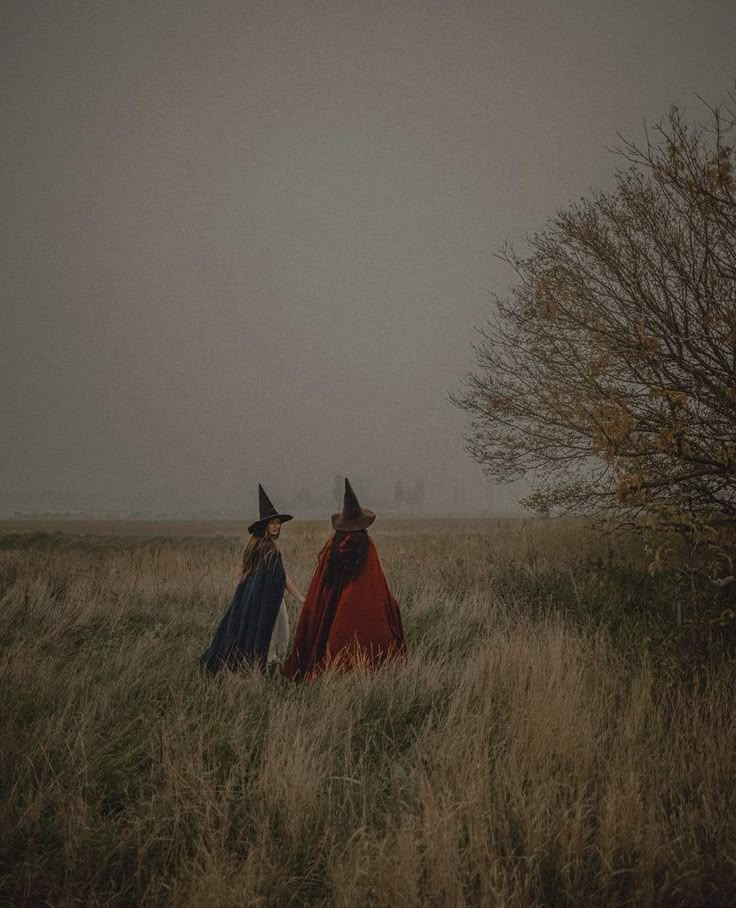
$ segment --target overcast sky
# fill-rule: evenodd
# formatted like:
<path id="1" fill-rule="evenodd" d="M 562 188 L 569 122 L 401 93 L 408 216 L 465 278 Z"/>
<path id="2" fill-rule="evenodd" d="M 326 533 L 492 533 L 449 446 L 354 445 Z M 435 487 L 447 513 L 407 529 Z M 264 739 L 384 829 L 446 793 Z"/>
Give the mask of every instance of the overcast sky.
<path id="1" fill-rule="evenodd" d="M 484 2 L 247 2 L 6 0 L 0 6 L 3 193 L 0 347 L 0 511 L 62 509 L 252 513 L 260 480 L 280 507 L 302 486 L 328 495 L 336 473 L 348 473 L 366 507 L 392 498 L 395 481 L 425 480 L 430 511 L 454 507 L 453 488 L 464 488 L 466 506 L 499 501 L 462 447 L 466 418 L 446 400 L 472 365 L 472 335 L 512 276 L 494 254 L 507 238 L 519 244 L 554 212 L 593 188 L 611 186 L 617 131 L 636 139 L 677 100 L 700 117 L 695 92 L 721 103 L 736 77 L 735 0 L 488 0 Z"/>

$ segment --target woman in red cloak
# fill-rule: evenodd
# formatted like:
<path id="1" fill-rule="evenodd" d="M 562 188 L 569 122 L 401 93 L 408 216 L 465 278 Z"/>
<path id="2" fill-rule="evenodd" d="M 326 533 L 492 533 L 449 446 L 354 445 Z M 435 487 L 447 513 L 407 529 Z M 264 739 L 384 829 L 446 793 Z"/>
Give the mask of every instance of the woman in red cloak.
<path id="1" fill-rule="evenodd" d="M 389 658 L 406 652 L 401 618 L 398 606 L 388 587 L 374 544 L 365 530 L 375 519 L 375 513 L 361 507 L 349 482 L 346 478 L 342 513 L 331 516 L 335 534 L 323 547 L 302 608 L 291 653 L 282 667 L 282 672 L 291 679 L 311 680 L 327 668 L 349 669 L 357 664 L 376 666 Z"/>

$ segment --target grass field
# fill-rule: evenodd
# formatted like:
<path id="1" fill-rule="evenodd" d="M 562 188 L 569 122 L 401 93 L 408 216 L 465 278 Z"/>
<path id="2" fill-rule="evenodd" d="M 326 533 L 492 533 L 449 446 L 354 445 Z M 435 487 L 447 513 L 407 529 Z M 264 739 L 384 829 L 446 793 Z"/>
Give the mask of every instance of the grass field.
<path id="1" fill-rule="evenodd" d="M 726 660 L 695 659 L 672 629 L 673 590 L 645 573 L 636 545 L 606 539 L 570 522 L 507 520 L 492 522 L 377 523 L 373 535 L 403 617 L 410 657 L 375 674 L 328 675 L 308 687 L 247 672 L 203 678 L 196 663 L 233 591 L 242 543 L 238 524 L 122 524 L 0 525 L 0 903 L 16 905 L 278 906 L 643 905 L 732 905 L 736 896 L 736 753 L 734 667 Z M 299 586 L 305 590 L 327 527 L 293 522 L 281 534 L 285 564 Z M 286 599 L 293 627 L 298 606 Z"/>

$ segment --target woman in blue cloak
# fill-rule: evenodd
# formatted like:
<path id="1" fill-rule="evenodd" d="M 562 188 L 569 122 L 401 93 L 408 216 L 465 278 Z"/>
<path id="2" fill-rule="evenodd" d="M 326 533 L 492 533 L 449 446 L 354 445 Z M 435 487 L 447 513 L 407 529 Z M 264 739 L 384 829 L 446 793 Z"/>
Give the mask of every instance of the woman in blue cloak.
<path id="1" fill-rule="evenodd" d="M 276 544 L 282 523 L 292 519 L 292 515 L 278 513 L 259 483 L 259 519 L 247 527 L 250 535 L 243 554 L 241 575 L 232 601 L 221 619 L 210 646 L 200 658 L 201 666 L 212 673 L 223 667 L 236 668 L 244 664 L 257 665 L 264 672 L 270 662 L 280 662 L 286 655 L 289 638 L 288 616 L 282 599 L 285 589 L 301 603 L 305 600 L 285 571 L 280 552 Z"/>

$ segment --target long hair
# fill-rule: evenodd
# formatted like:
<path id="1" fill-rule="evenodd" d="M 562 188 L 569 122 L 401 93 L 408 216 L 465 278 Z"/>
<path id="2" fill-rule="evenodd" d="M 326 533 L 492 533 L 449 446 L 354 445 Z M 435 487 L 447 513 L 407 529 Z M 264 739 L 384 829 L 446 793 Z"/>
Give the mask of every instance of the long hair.
<path id="1" fill-rule="evenodd" d="M 369 538 L 365 529 L 355 531 L 336 531 L 329 544 L 330 548 L 327 567 L 324 578 L 324 586 L 329 586 L 339 577 L 343 586 L 355 578 L 360 572 L 366 560 L 369 546 Z"/>
<path id="2" fill-rule="evenodd" d="M 269 535 L 264 527 L 263 531 L 251 534 L 245 546 L 242 557 L 241 572 L 240 581 L 246 580 L 253 573 L 254 573 L 260 564 L 277 551 L 276 545 Z"/>

